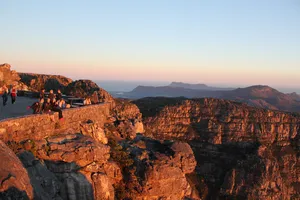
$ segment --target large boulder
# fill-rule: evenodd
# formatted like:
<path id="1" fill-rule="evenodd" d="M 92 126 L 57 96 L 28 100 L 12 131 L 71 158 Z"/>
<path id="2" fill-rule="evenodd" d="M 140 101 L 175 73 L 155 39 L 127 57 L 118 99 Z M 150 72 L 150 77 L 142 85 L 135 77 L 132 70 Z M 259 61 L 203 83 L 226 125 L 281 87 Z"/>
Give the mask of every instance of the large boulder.
<path id="1" fill-rule="evenodd" d="M 21 162 L 12 150 L 7 147 L 1 140 L 0 143 L 0 184 L 1 182 L 0 191 L 0 199 L 33 199 L 33 189 L 27 172 L 23 166 Z"/>

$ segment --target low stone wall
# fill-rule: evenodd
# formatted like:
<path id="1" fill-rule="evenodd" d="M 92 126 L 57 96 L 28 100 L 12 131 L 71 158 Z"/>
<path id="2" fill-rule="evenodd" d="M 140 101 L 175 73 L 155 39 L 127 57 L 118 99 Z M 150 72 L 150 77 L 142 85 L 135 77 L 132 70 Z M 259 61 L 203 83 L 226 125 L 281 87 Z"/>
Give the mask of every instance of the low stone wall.
<path id="1" fill-rule="evenodd" d="M 52 135 L 58 134 L 62 134 L 79 133 L 81 124 L 91 120 L 98 123 L 101 128 L 106 121 L 109 115 L 111 104 L 107 103 L 103 103 L 101 104 L 93 105 L 76 108 L 67 109 L 63 110 L 64 121 L 59 121 L 57 113 L 47 114 L 38 114 L 25 116 L 17 118 L 8 119 L 0 121 L 0 140 L 7 141 L 14 141 L 18 142 L 29 139 L 40 140 L 38 139 L 46 138 Z"/>

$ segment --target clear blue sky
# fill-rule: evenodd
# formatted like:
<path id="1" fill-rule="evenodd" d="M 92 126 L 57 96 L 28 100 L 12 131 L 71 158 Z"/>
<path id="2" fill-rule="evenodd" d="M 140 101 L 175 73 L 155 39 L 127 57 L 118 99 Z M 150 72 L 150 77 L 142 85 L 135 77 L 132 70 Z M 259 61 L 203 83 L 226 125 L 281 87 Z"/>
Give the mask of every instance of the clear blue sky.
<path id="1" fill-rule="evenodd" d="M 58 74 L 62 74 L 75 78 L 87 78 L 96 80 L 142 80 L 199 82 L 215 84 L 221 83 L 237 85 L 266 84 L 273 86 L 300 88 L 300 0 L 147 0 L 104 0 L 93 1 L 59 0 L 44 1 L 36 0 L 0 0 L 0 63 L 10 63 L 15 70 L 19 71 Z"/>

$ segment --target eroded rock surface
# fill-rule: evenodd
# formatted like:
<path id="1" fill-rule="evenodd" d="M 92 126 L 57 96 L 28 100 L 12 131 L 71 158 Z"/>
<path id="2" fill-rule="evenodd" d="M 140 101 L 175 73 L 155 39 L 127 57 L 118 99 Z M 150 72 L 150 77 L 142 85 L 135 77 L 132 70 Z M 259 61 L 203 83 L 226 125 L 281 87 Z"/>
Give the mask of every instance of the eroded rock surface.
<path id="1" fill-rule="evenodd" d="M 161 142 L 138 135 L 133 142 L 124 142 L 123 145 L 128 148 L 128 150 L 134 161 L 133 173 L 129 173 L 129 182 L 133 189 L 131 192 L 135 199 L 147 200 L 154 199 L 181 199 L 191 197 L 192 193 L 192 190 L 188 181 L 185 175 L 193 172 L 195 168 L 196 164 L 195 158 L 192 150 L 187 143 L 177 142 Z M 198 200 L 198 197 L 194 198 Z"/>
<path id="2" fill-rule="evenodd" d="M 96 141 L 91 137 L 80 134 L 71 134 L 67 135 L 62 135 L 52 136 L 43 140 L 31 141 L 23 141 L 21 149 L 28 150 L 17 153 L 28 171 L 35 194 L 35 199 L 68 199 L 75 200 L 79 199 L 88 200 L 96 199 L 105 200 L 114 200 L 114 192 L 112 184 L 120 181 L 120 168 L 113 162 L 108 160 L 110 156 L 110 147 Z M 107 169 L 112 170 L 107 173 Z M 31 151 L 32 153 L 26 152 Z"/>
<path id="3" fill-rule="evenodd" d="M 133 139 L 135 138 L 137 133 L 144 133 L 144 128 L 142 120 L 142 114 L 141 114 L 139 109 L 136 105 L 129 102 L 130 101 L 122 100 L 118 100 L 116 101 L 116 105 L 114 108 L 111 112 L 111 118 L 108 120 L 111 122 L 107 124 L 107 131 L 116 136 L 123 139 Z"/>
<path id="4" fill-rule="evenodd" d="M 19 90 L 28 90 L 28 88 L 24 83 L 20 82 L 20 78 L 21 79 L 17 72 L 13 70 L 11 70 L 11 66 L 9 64 L 5 63 L 5 64 L 0 65 L 0 88 L 4 85 L 5 85 L 9 88 L 11 87 L 9 86 L 14 86 Z M 1 93 L 3 92 L 1 91 L 0 91 Z"/>
<path id="5" fill-rule="evenodd" d="M 72 79 L 59 75 L 48 75 L 42 74 L 24 73 L 18 73 L 18 74 L 20 77 L 20 81 L 26 84 L 31 91 L 40 92 L 40 90 L 44 88 L 47 91 L 52 90 L 50 89 L 57 91 L 58 89 L 62 90 L 72 82 Z"/>
<path id="6" fill-rule="evenodd" d="M 29 177 L 27 172 L 18 158 L 11 149 L 9 149 L 0 139 L 0 156 L 1 160 L 0 165 L 0 199 L 33 199 L 33 190 L 31 186 Z"/>
<path id="7" fill-rule="evenodd" d="M 199 191 L 204 191 L 201 197 L 205 199 L 217 199 L 221 198 L 234 199 L 300 199 L 300 185 L 299 172 L 300 118 L 298 114 L 260 109 L 252 107 L 246 105 L 225 100 L 211 99 L 195 99 L 189 100 L 177 98 L 178 99 L 160 98 L 146 98 L 135 102 L 140 109 L 144 117 L 144 123 L 147 135 L 157 139 L 168 139 L 185 141 L 190 144 L 194 152 L 197 162 L 196 172 L 198 176 L 199 185 L 195 184 Z M 202 189 L 207 187 L 207 192 Z"/>
<path id="8" fill-rule="evenodd" d="M 64 92 L 69 95 L 82 98 L 90 97 L 93 104 L 94 103 L 105 102 L 109 102 L 113 104 L 114 106 L 114 99 L 108 92 L 101 88 L 95 83 L 93 81 L 87 80 L 78 80 L 69 84 L 66 88 Z"/>

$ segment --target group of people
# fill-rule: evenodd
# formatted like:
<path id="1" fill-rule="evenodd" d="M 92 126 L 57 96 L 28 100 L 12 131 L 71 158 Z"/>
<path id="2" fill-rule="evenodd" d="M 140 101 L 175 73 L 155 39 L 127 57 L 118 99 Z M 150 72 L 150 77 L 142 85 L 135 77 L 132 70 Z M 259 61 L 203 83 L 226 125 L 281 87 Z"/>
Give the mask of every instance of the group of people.
<path id="1" fill-rule="evenodd" d="M 11 102 L 13 105 L 16 101 L 17 93 L 17 89 L 13 86 L 12 85 L 10 91 L 6 85 L 5 84 L 2 88 L 2 94 L 3 102 L 3 106 L 6 106 L 7 105 L 8 97 L 9 95 L 11 98 Z"/>
<path id="2" fill-rule="evenodd" d="M 60 90 L 57 90 L 57 94 L 54 94 L 53 90 L 50 90 L 48 95 L 46 98 L 45 89 L 42 89 L 39 96 L 39 101 L 34 103 L 30 106 L 29 105 L 28 109 L 33 109 L 33 113 L 36 114 L 44 113 L 48 113 L 52 111 L 54 112 L 58 112 L 60 121 L 61 120 L 63 120 L 63 118 L 62 109 L 70 107 L 70 105 L 66 104 L 65 100 L 62 98 L 62 94 Z"/>
<path id="3" fill-rule="evenodd" d="M 53 90 L 50 90 L 46 95 L 45 89 L 42 89 L 40 92 L 38 101 L 27 107 L 27 109 L 32 109 L 34 114 L 48 113 L 53 112 L 58 112 L 60 121 L 61 120 L 63 120 L 63 116 L 62 109 L 69 108 L 72 106 L 66 102 L 63 98 L 61 91 L 61 90 L 58 89 L 56 95 Z M 15 86 L 10 86 L 10 91 L 6 85 L 4 85 L 4 86 L 0 88 L 0 94 L 2 94 L 3 102 L 3 106 L 6 106 L 8 101 L 9 95 L 11 98 L 11 104 L 15 104 L 17 96 L 17 92 L 18 92 Z M 86 96 L 87 97 L 83 99 L 82 105 L 90 105 L 92 104 L 91 99 L 90 97 Z"/>

